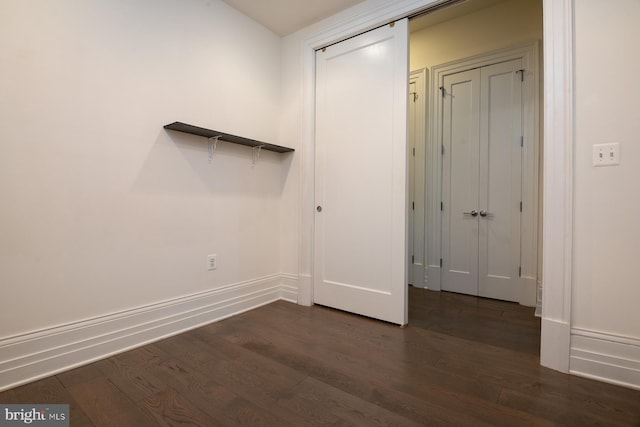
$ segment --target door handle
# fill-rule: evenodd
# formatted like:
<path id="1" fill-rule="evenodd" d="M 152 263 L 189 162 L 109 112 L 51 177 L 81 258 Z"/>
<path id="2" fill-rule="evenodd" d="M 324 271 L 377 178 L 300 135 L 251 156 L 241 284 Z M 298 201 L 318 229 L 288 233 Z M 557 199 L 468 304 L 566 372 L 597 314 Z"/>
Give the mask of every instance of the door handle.
<path id="1" fill-rule="evenodd" d="M 467 215 L 469 215 L 473 217 L 476 217 L 478 215 L 478 211 L 474 209 L 469 212 L 465 212 L 462 214 Z"/>
<path id="2" fill-rule="evenodd" d="M 319 204 L 316 209 L 317 211 L 318 212 L 322 212 L 322 208 Z"/>
<path id="3" fill-rule="evenodd" d="M 493 214 L 490 213 L 485 211 L 486 210 L 480 210 L 479 213 L 480 216 L 483 217 L 493 217 Z"/>

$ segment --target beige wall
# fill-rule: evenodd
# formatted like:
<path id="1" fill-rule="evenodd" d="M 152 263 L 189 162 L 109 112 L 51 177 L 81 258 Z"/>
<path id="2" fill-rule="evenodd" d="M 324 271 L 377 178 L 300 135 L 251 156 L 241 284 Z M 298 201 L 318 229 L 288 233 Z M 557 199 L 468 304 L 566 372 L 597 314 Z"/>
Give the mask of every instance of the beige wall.
<path id="1" fill-rule="evenodd" d="M 540 0 L 510 0 L 451 20 L 440 23 L 422 30 L 416 31 L 411 34 L 410 65 L 411 70 L 426 68 L 493 50 L 542 39 L 542 5 Z"/>

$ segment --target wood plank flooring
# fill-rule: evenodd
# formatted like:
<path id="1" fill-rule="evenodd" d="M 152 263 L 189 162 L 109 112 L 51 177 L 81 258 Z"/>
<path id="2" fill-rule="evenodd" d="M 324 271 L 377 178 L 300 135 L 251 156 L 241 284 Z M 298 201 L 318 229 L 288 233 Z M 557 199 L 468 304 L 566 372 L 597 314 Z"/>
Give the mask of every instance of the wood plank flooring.
<path id="1" fill-rule="evenodd" d="M 539 365 L 540 326 L 531 309 L 514 304 L 448 293 L 410 288 L 410 326 L 403 328 L 319 306 L 306 308 L 282 301 L 58 375 L 1 393 L 0 403 L 70 403 L 72 426 L 162 426 L 185 425 L 210 426 L 400 425 L 473 426 L 640 426 L 640 392 L 548 370 Z"/>

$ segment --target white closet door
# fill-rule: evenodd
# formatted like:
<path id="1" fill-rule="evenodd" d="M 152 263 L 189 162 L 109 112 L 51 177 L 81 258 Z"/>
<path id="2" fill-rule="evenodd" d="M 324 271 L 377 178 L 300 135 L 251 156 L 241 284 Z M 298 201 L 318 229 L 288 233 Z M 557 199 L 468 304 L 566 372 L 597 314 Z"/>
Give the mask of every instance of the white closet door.
<path id="1" fill-rule="evenodd" d="M 442 289 L 462 293 L 510 301 L 519 301 L 520 219 L 520 206 L 522 190 L 522 86 L 520 73 L 522 61 L 517 59 L 445 76 L 443 80 L 444 95 L 442 104 L 443 166 L 442 252 L 443 256 Z"/>
<path id="2" fill-rule="evenodd" d="M 522 157 L 521 138 L 523 134 L 522 125 L 522 85 L 519 71 L 522 67 L 522 61 L 518 59 L 481 68 L 480 125 L 480 175 L 479 220 L 480 228 L 479 243 L 479 296 L 512 301 L 518 301 L 520 296 L 518 285 L 520 254 L 520 206 L 522 190 Z"/>
<path id="3" fill-rule="evenodd" d="M 478 220 L 479 168 L 480 74 L 479 68 L 450 75 L 444 77 L 443 118 L 442 126 L 443 144 L 443 192 L 442 221 L 442 290 L 478 295 L 478 252 L 479 224 Z"/>
<path id="4" fill-rule="evenodd" d="M 407 320 L 406 294 L 407 156 L 408 27 L 406 18 L 318 51 L 316 57 L 316 205 L 314 238 L 314 302 L 320 304 L 398 324 L 405 324 Z"/>

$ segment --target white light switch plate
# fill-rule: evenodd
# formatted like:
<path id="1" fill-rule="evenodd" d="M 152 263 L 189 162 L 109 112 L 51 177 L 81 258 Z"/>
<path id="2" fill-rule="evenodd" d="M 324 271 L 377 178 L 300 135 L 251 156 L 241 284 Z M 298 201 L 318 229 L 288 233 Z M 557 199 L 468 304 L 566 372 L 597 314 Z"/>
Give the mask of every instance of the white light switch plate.
<path id="1" fill-rule="evenodd" d="M 208 266 L 208 270 L 211 271 L 216 270 L 217 268 L 217 259 L 215 254 L 211 254 L 213 255 L 208 255 L 207 260 Z"/>
<path id="2" fill-rule="evenodd" d="M 593 144 L 593 166 L 603 166 L 620 165 L 620 143 L 608 143 L 606 144 Z"/>

